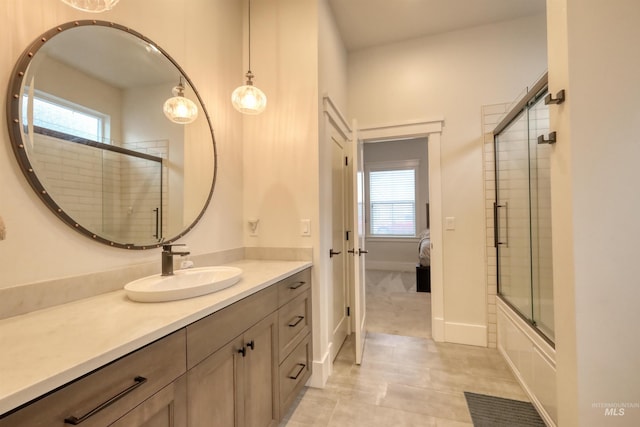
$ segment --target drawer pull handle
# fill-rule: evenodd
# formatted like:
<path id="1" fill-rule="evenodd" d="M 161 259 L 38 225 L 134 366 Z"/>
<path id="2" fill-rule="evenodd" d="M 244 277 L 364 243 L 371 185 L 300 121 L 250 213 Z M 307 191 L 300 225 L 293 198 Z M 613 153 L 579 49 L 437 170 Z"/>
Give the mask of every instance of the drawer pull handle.
<path id="1" fill-rule="evenodd" d="M 301 363 L 299 363 L 295 366 L 297 366 L 300 368 L 296 374 L 294 375 L 290 375 L 287 377 L 293 380 L 297 380 L 298 378 L 306 368 L 306 365 Z"/>
<path id="2" fill-rule="evenodd" d="M 306 284 L 306 282 L 304 281 L 299 281 L 289 287 L 290 290 L 295 290 Z"/>
<path id="3" fill-rule="evenodd" d="M 303 319 L 304 321 L 304 316 L 296 316 L 295 320 L 289 323 L 288 326 L 294 328 L 292 327 L 296 327 Z"/>
<path id="4" fill-rule="evenodd" d="M 120 392 L 79 418 L 72 416 L 69 417 L 64 420 L 64 424 L 78 425 L 102 410 L 108 407 L 143 384 L 148 380 L 146 378 L 138 376 L 133 379 L 135 383 L 124 390 Z"/>

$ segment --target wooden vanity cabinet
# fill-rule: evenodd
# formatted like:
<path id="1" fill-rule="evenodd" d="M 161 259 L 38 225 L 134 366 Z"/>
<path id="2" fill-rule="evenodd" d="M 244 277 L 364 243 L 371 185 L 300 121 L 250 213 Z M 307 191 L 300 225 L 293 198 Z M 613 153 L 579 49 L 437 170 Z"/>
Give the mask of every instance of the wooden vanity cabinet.
<path id="1" fill-rule="evenodd" d="M 186 384 L 186 375 L 183 375 L 173 382 L 143 402 L 109 427 L 179 427 L 187 425 Z"/>
<path id="2" fill-rule="evenodd" d="M 279 417 L 279 406 L 277 388 L 278 363 L 277 300 L 277 288 L 270 287 L 238 302 L 187 327 L 187 351 L 190 363 L 197 363 L 188 372 L 188 395 L 189 427 L 210 426 L 213 419 L 218 427 L 265 427 L 277 425 Z M 225 344 L 230 335 L 234 335 L 240 333 Z"/>
<path id="3" fill-rule="evenodd" d="M 8 416 L 0 420 L 0 427 L 68 427 L 75 424 L 83 427 L 106 426 L 114 425 L 131 427 L 180 426 L 186 425 L 186 416 L 184 376 L 186 369 L 185 358 L 186 339 L 185 330 L 180 330 L 111 363 L 30 404 Z"/>
<path id="4" fill-rule="evenodd" d="M 276 426 L 280 418 L 284 415 L 311 374 L 311 285 L 310 268 L 291 276 L 266 289 L 246 298 L 187 327 L 188 383 L 188 397 L 189 427 L 210 426 L 213 419 L 218 427 L 259 427 Z"/>
<path id="5" fill-rule="evenodd" d="M 311 333 L 312 323 L 311 278 L 310 269 L 306 269 L 278 283 L 278 300 L 279 304 L 278 315 L 279 348 L 278 391 L 278 398 L 281 416 L 284 416 L 292 404 L 295 398 L 311 376 L 312 346 Z"/>
<path id="6" fill-rule="evenodd" d="M 275 427 L 311 374 L 311 290 L 309 268 L 224 308 L 186 327 L 88 374 L 0 419 L 0 427 L 67 427 L 76 422 L 83 427 L 198 427 L 202 426 L 231 427 Z"/>

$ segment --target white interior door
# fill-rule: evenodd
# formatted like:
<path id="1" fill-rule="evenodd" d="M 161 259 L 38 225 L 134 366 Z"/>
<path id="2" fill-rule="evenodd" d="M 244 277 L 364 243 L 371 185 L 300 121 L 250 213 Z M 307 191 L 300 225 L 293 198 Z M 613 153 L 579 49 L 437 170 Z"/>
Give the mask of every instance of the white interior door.
<path id="1" fill-rule="evenodd" d="M 331 133 L 332 155 L 332 247 L 329 254 L 332 265 L 332 330 L 333 334 L 332 338 L 331 355 L 333 361 L 336 357 L 347 336 L 349 320 L 347 316 L 347 286 L 346 282 L 345 241 L 346 224 L 345 217 L 345 148 L 346 140 L 333 128 Z"/>
<path id="2" fill-rule="evenodd" d="M 357 364 L 361 364 L 364 350 L 366 334 L 366 307 L 365 284 L 365 256 L 367 252 L 365 248 L 365 203 L 364 180 L 363 147 L 363 143 L 358 138 L 356 121 L 354 120 L 352 128 L 352 154 L 351 182 L 352 186 L 351 197 L 353 237 L 350 241 L 353 246 L 349 251 L 352 257 L 352 267 L 350 271 L 352 276 L 350 282 L 354 288 L 351 293 L 353 295 L 355 340 L 355 358 Z"/>

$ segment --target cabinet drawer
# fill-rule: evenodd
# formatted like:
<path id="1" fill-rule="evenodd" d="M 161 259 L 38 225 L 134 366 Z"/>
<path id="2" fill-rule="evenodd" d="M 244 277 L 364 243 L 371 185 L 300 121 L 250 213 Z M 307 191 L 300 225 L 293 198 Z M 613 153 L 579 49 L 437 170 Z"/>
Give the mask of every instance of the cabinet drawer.
<path id="1" fill-rule="evenodd" d="M 279 362 L 281 363 L 291 352 L 301 338 L 310 332 L 311 324 L 311 308 L 310 291 L 306 291 L 295 298 L 280 308 L 278 315 L 279 353 Z"/>
<path id="2" fill-rule="evenodd" d="M 280 413 L 285 414 L 295 398 L 310 377 L 311 373 L 311 357 L 312 353 L 311 342 L 311 335 L 307 335 L 296 347 L 280 366 L 279 371 L 279 386 L 280 408 Z"/>
<path id="3" fill-rule="evenodd" d="M 278 305 L 279 307 L 285 304 L 292 299 L 305 292 L 310 289 L 311 283 L 311 278 L 310 269 L 306 269 L 285 279 L 278 283 Z"/>
<path id="4" fill-rule="evenodd" d="M 139 404 L 186 372 L 186 337 L 183 329 L 130 354 L 86 376 L 81 378 L 0 420 L 0 427 L 18 426 L 41 427 L 67 427 L 71 424 L 65 424 L 66 418 L 86 419 L 80 424 L 84 427 L 109 425 L 131 410 Z"/>
<path id="5" fill-rule="evenodd" d="M 278 291 L 275 285 L 243 299 L 188 326 L 187 331 L 187 367 L 190 369 L 233 339 L 241 334 L 259 321 L 275 311 L 277 307 Z"/>

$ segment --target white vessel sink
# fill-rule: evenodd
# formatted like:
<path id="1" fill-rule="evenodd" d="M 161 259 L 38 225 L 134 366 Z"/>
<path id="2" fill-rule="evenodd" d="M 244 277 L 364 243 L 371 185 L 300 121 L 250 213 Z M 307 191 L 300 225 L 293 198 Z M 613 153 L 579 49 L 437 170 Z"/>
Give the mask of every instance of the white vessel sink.
<path id="1" fill-rule="evenodd" d="M 128 283 L 124 288 L 127 295 L 131 300 L 142 302 L 156 302 L 171 301 L 195 297 L 219 291 L 235 284 L 240 280 L 243 271 L 239 268 L 226 266 L 213 266 L 206 267 L 177 270 L 170 276 L 163 276 L 158 274 L 142 278 Z"/>

